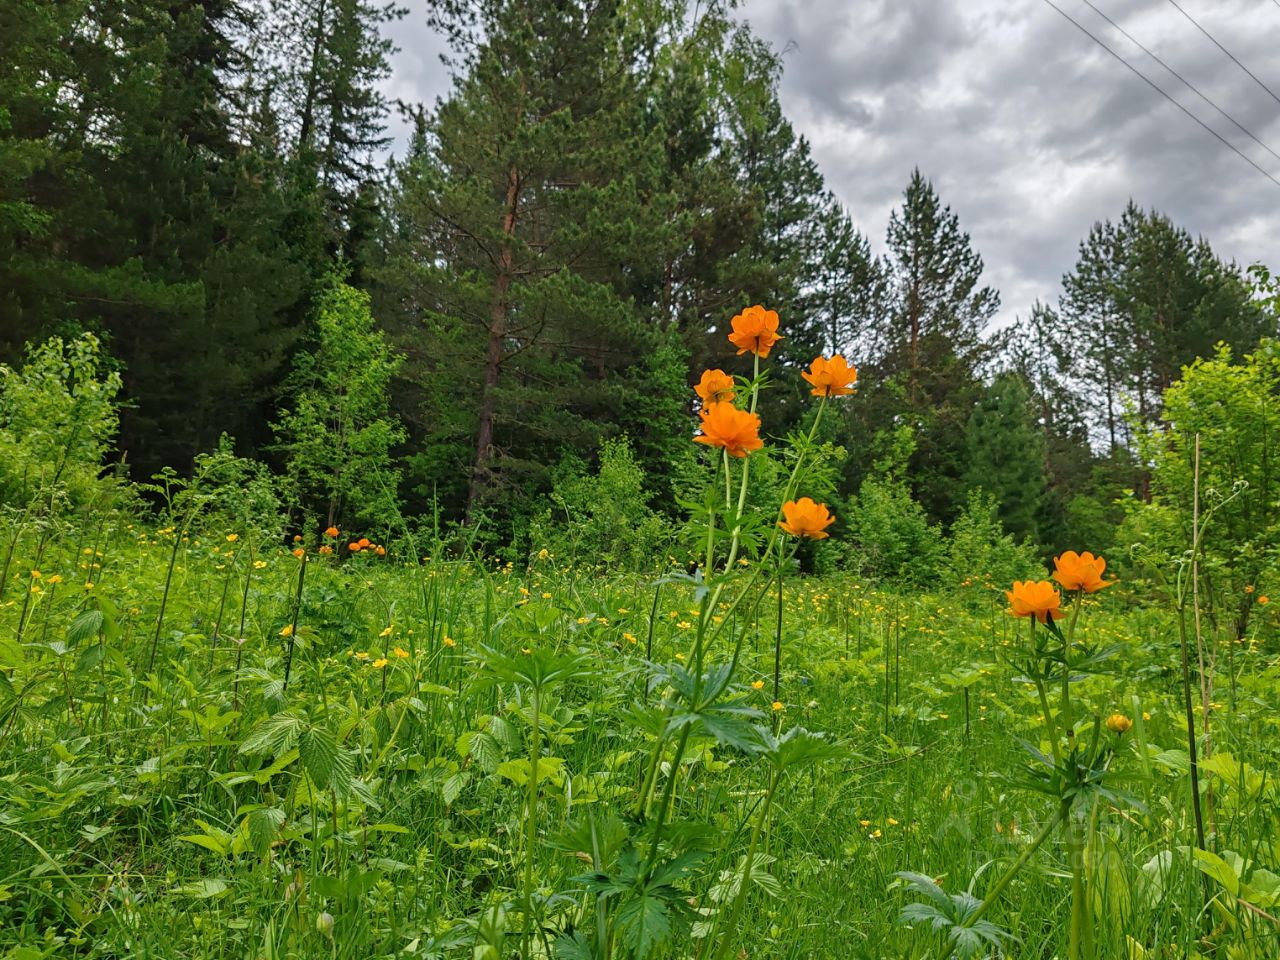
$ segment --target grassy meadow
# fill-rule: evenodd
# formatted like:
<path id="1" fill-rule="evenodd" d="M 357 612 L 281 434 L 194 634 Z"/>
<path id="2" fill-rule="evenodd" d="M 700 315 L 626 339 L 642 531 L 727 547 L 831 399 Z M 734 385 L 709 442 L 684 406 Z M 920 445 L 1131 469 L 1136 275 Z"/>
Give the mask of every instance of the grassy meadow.
<path id="1" fill-rule="evenodd" d="M 1260 91 L 1227 87 L 1205 38 L 1263 89 L 1267 3 L 1125 6 L 1099 35 L 1057 4 L 733 2 L 664 0 L 0 0 L 0 960 L 1280 960 L 1280 476 L 1280 276 L 1254 257 L 1278 246 L 1270 161 L 1107 45 L 1122 19 L 1239 113 Z M 1273 157 L 1261 107 L 1233 117 L 1205 101 Z"/>
<path id="2" fill-rule="evenodd" d="M 417 557 L 339 535 L 289 548 L 240 529 L 161 529 L 113 512 L 78 525 L 9 527 L 0 615 L 0 957 L 509 957 L 518 956 L 945 957 L 964 948 L 945 922 L 904 922 L 904 908 L 980 900 L 1023 860 L 981 919 L 1002 931 L 966 955 L 1067 956 L 1075 867 L 1085 879 L 1094 955 L 1129 960 L 1199 956 L 1257 960 L 1280 955 L 1278 795 L 1280 672 L 1270 619 L 1258 620 L 1258 639 L 1206 652 L 1218 665 L 1203 717 L 1199 779 L 1210 854 L 1191 855 L 1195 840 L 1176 617 L 1129 584 L 1080 596 L 1076 647 L 1113 653 L 1071 684 L 1077 738 L 1105 753 L 1105 791 L 1082 800 L 1081 849 L 1053 830 L 1032 850 L 1062 799 L 1028 770 L 1052 764 L 1037 687 L 1024 674 L 1035 618 L 1010 617 L 1002 590 L 985 583 L 939 584 L 938 593 L 896 592 L 837 576 L 777 581 L 757 564 L 734 564 L 718 601 L 680 565 L 663 578 L 597 575 L 541 553 L 522 566 L 445 557 L 437 543 Z M 702 638 L 710 652 L 702 693 L 681 666 Z M 1122 733 L 1095 722 L 1116 713 L 1133 721 Z"/>

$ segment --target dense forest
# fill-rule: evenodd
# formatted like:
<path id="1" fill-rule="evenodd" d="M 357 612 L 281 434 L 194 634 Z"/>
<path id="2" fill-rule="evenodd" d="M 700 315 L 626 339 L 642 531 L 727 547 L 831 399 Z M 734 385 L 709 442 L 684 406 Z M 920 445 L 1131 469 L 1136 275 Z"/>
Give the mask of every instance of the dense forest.
<path id="1" fill-rule="evenodd" d="M 452 89 L 436 104 L 390 104 L 381 91 L 393 50 L 385 29 L 407 11 L 380 0 L 118 0 L 7 0 L 0 15 L 0 362 L 19 367 L 29 344 L 93 333 L 122 381 L 118 468 L 141 482 L 220 447 L 263 462 L 288 481 L 295 514 L 323 526 L 386 523 L 388 515 L 467 529 L 492 551 L 528 549 L 550 513 L 595 500 L 608 471 L 640 478 L 631 504 L 671 503 L 694 466 L 692 385 L 706 366 L 745 376 L 751 367 L 722 346 L 731 317 L 758 302 L 783 317 L 764 428 L 776 437 L 806 426 L 801 372 L 816 353 L 841 353 L 859 368 L 859 400 L 822 424 L 823 441 L 852 452 L 829 477 L 829 498 L 856 543 L 859 517 L 891 511 L 897 526 L 946 530 L 974 510 L 993 509 L 1007 533 L 1045 555 L 1079 541 L 1107 547 L 1124 497 L 1151 496 L 1140 445 L 1183 366 L 1225 344 L 1239 357 L 1276 330 L 1244 271 L 1153 209 L 1102 211 L 1064 282 L 1015 325 L 993 329 L 1001 295 L 984 281 L 984 260 L 924 170 L 903 168 L 904 191 L 883 238 L 867 238 L 836 198 L 779 104 L 780 57 L 718 4 L 443 0 L 430 6 L 431 24 L 449 40 Z M 412 123 L 408 145 L 390 157 L 389 123 L 397 109 Z"/>

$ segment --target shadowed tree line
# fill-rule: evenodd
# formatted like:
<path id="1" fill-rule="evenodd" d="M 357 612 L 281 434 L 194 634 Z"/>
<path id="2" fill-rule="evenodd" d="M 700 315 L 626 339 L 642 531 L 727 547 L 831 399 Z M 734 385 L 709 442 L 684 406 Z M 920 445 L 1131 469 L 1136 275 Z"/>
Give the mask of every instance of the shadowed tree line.
<path id="1" fill-rule="evenodd" d="M 413 132 L 403 151 L 384 163 L 390 106 L 380 91 L 393 49 L 383 30 L 407 11 L 375 0 L 209 0 L 195 5 L 148 0 L 10 0 L 0 14 L 0 360 L 18 362 L 25 343 L 86 330 L 98 334 L 123 377 L 119 454 L 139 479 L 217 447 L 222 434 L 290 479 L 297 505 L 332 524 L 392 512 L 478 521 L 501 541 L 537 518 L 557 481 L 590 472 L 603 443 L 626 436 L 651 493 L 678 491 L 689 472 L 692 384 L 707 366 L 746 376 L 751 368 L 722 347 L 730 318 L 754 302 L 779 311 L 783 334 L 764 427 L 773 437 L 806 425 L 800 371 L 816 354 L 841 352 L 860 367 L 860 395 L 821 426 L 827 440 L 853 451 L 833 490 L 853 514 L 865 480 L 892 477 L 934 523 L 951 524 L 981 487 L 1008 533 L 1047 550 L 1083 539 L 1105 547 L 1123 491 L 1147 492 L 1137 441 L 1183 366 L 1225 344 L 1242 353 L 1274 330 L 1239 270 L 1157 213 L 1132 206 L 1090 231 L 1056 305 L 1040 304 L 1013 328 L 990 330 L 1000 300 L 958 219 L 919 169 L 914 171 L 877 252 L 834 197 L 778 102 L 779 57 L 717 4 L 445 0 L 428 5 L 428 19 L 449 41 L 452 88 L 433 106 L 403 105 Z"/>

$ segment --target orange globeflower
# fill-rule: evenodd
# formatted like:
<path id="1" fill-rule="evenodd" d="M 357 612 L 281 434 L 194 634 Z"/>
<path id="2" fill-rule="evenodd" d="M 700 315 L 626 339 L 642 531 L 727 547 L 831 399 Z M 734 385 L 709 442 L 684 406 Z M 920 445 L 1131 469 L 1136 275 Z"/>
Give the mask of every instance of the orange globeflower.
<path id="1" fill-rule="evenodd" d="M 1015 581 L 1006 593 L 1013 615 L 1020 617 L 1033 616 L 1043 624 L 1048 619 L 1057 619 L 1063 616 L 1060 607 L 1061 599 L 1059 591 L 1047 580 L 1039 581 Z"/>
<path id="2" fill-rule="evenodd" d="M 857 369 L 848 364 L 842 355 L 838 354 L 829 359 L 822 357 L 815 358 L 812 362 L 809 371 L 802 372 L 802 377 L 813 386 L 812 396 L 840 396 L 852 393 L 857 379 Z"/>
<path id="3" fill-rule="evenodd" d="M 300 547 L 291 550 L 294 557 L 299 559 L 303 557 L 305 553 L 304 549 Z"/>
<path id="4" fill-rule="evenodd" d="M 339 535 L 339 529 L 335 526 L 330 526 L 324 531 L 324 535 L 329 538 L 337 538 Z"/>
<path id="5" fill-rule="evenodd" d="M 793 536 L 814 539 L 823 539 L 829 537 L 824 529 L 834 523 L 835 518 L 829 511 L 825 504 L 819 504 L 808 497 L 803 497 L 796 501 L 789 501 L 783 505 L 782 509 L 785 519 L 778 524 L 783 531 Z"/>
<path id="6" fill-rule="evenodd" d="M 333 549 L 330 545 L 326 544 L 320 546 L 318 550 L 319 554 L 324 555 L 330 555 L 333 553 Z"/>
<path id="7" fill-rule="evenodd" d="M 694 438 L 695 442 L 722 448 L 732 457 L 744 458 L 752 451 L 762 448 L 763 442 L 758 435 L 761 420 L 758 415 L 737 409 L 733 404 L 721 402 L 709 405 L 700 412 L 702 434 Z"/>
<path id="8" fill-rule="evenodd" d="M 361 545 L 357 542 L 350 542 L 348 545 L 348 550 L 352 552 L 358 552 L 362 549 Z"/>
<path id="9" fill-rule="evenodd" d="M 1096 557 L 1090 552 L 1079 553 L 1069 550 L 1054 559 L 1055 571 L 1052 578 L 1067 590 L 1082 590 L 1088 593 L 1093 593 L 1113 584 L 1116 581 L 1103 581 L 1102 576 L 1107 562 L 1100 556 Z"/>
<path id="10" fill-rule="evenodd" d="M 702 373 L 700 381 L 695 387 L 695 391 L 705 404 L 709 404 L 732 401 L 734 397 L 735 382 L 733 378 L 719 369 L 707 369 Z"/>
<path id="11" fill-rule="evenodd" d="M 776 342 L 782 338 L 777 333 L 779 318 L 776 311 L 767 310 L 760 304 L 748 308 L 741 313 L 733 317 L 731 322 L 733 331 L 728 338 L 738 348 L 738 356 L 749 351 L 765 359 Z"/>

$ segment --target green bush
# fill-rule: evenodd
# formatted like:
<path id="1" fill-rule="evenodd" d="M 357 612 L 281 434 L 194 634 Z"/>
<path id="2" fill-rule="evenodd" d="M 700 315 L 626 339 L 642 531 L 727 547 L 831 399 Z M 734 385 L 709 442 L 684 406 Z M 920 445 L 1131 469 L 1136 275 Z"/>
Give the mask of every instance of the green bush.
<path id="1" fill-rule="evenodd" d="M 298 356 L 286 390 L 291 403 L 280 411 L 275 427 L 278 448 L 287 458 L 287 473 L 305 511 L 319 511 L 322 527 L 337 524 L 387 527 L 399 517 L 399 471 L 391 451 L 404 439 L 403 427 L 390 411 L 390 382 L 403 360 L 387 344 L 372 315 L 369 295 L 344 283 L 337 268 L 325 280 L 316 307 L 312 348 Z"/>
<path id="2" fill-rule="evenodd" d="M 284 504 L 280 493 L 282 482 L 263 462 L 235 455 L 233 439 L 223 434 L 215 451 L 198 455 L 194 461 L 193 482 L 205 502 L 198 521 L 201 528 L 216 533 L 243 533 L 250 530 L 262 542 L 278 541 L 284 536 L 285 518 Z"/>
<path id="3" fill-rule="evenodd" d="M 923 507 L 913 499 L 905 483 L 891 477 L 872 477 L 864 481 L 857 497 L 850 505 L 848 522 L 849 536 L 856 547 L 854 562 L 860 572 L 873 578 L 919 584 L 935 581 L 944 557 L 943 539 L 939 528 L 929 523 Z"/>
<path id="4" fill-rule="evenodd" d="M 970 490 L 966 507 L 952 525 L 946 545 L 942 571 L 945 585 L 952 587 L 984 584 L 1005 589 L 1012 581 L 1044 577 L 1044 567 L 1033 544 L 1025 542 L 1019 543 L 1005 531 L 998 517 L 998 505 L 994 496 L 980 489 Z"/>
<path id="5" fill-rule="evenodd" d="M 114 440 L 118 426 L 117 396 L 122 385 L 119 373 L 108 368 L 98 339 L 89 333 L 67 342 L 58 336 L 28 347 L 25 363 L 17 370 L 0 364 L 0 499 L 11 505 L 25 504 L 36 498 L 46 503 L 65 502 L 78 506 L 94 500 L 100 492 L 103 461 Z"/>
<path id="6" fill-rule="evenodd" d="M 526 536 L 530 553 L 536 554 L 545 549 L 562 561 L 580 563 L 593 567 L 633 570 L 650 569 L 665 562 L 671 541 L 671 524 L 649 506 L 649 495 L 645 488 L 645 475 L 627 437 L 605 441 L 601 446 L 597 471 L 586 474 L 578 464 L 571 462 L 562 465 L 549 498 L 551 504 L 531 520 Z"/>

